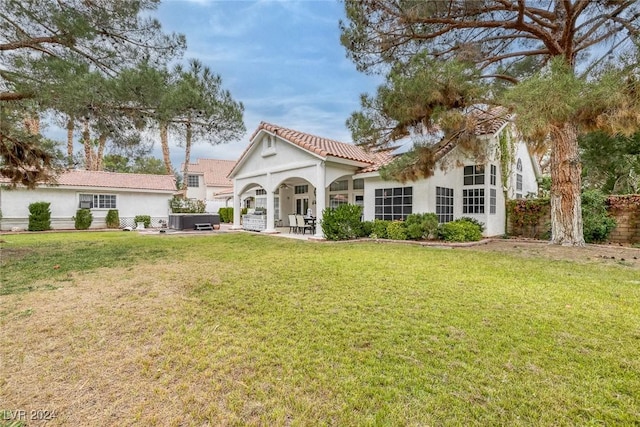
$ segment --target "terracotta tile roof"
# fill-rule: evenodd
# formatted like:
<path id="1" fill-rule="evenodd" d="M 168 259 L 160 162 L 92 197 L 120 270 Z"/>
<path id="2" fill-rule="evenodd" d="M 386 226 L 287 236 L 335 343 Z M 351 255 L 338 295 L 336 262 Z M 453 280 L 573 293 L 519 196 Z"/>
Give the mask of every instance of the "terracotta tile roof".
<path id="1" fill-rule="evenodd" d="M 508 112 L 507 108 L 499 106 L 498 107 L 494 107 L 488 110 L 478 110 L 472 113 L 478 122 L 476 126 L 475 133 L 478 135 L 491 135 L 495 133 L 499 130 L 508 122 L 513 118 L 513 115 Z"/>
<path id="2" fill-rule="evenodd" d="M 231 160 L 205 159 L 197 159 L 196 163 L 190 163 L 188 166 L 188 171 L 192 173 L 203 173 L 205 185 L 210 186 L 232 186 L 232 181 L 227 177 L 235 165 L 237 161 Z M 180 170 L 184 170 L 182 166 Z"/>
<path id="3" fill-rule="evenodd" d="M 357 173 L 365 173 L 378 171 L 381 167 L 387 165 L 397 156 L 392 153 L 393 150 L 386 150 L 369 154 L 374 162 L 371 166 L 364 167 L 357 171 Z"/>
<path id="4" fill-rule="evenodd" d="M 99 171 L 72 170 L 61 173 L 57 178 L 58 185 L 65 186 L 112 188 L 165 191 L 176 191 L 175 178 L 173 175 L 160 175 L 119 173 Z"/>
<path id="5" fill-rule="evenodd" d="M 324 157 L 330 156 L 367 163 L 373 163 L 370 155 L 362 149 L 352 144 L 345 143 L 301 132 L 264 122 L 261 122 L 250 138 L 251 141 L 260 130 L 266 130 L 300 147 Z"/>

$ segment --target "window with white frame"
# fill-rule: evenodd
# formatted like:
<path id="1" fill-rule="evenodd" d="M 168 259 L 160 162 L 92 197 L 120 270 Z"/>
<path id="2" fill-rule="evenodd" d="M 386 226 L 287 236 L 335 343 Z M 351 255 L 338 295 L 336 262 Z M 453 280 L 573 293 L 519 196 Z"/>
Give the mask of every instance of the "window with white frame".
<path id="1" fill-rule="evenodd" d="M 471 185 L 483 185 L 485 182 L 485 178 L 484 174 L 485 170 L 485 165 L 476 165 L 472 166 L 464 166 L 464 186 Z"/>
<path id="2" fill-rule="evenodd" d="M 79 204 L 78 206 L 81 210 L 82 208 L 91 209 L 117 209 L 116 201 L 117 201 L 116 195 L 110 194 L 79 194 Z"/>
<path id="3" fill-rule="evenodd" d="M 356 190 L 363 190 L 364 188 L 364 179 L 358 178 L 360 179 L 354 179 L 353 182 L 353 189 Z"/>
<path id="4" fill-rule="evenodd" d="M 497 193 L 496 189 L 491 188 L 493 189 L 488 190 L 490 191 L 490 201 L 489 199 L 490 214 L 496 214 L 497 198 Z"/>
<path id="5" fill-rule="evenodd" d="M 485 199 L 485 190 L 481 188 L 474 189 L 463 189 L 463 214 L 480 214 L 484 213 Z"/>
<path id="6" fill-rule="evenodd" d="M 408 215 L 412 213 L 412 187 L 395 187 L 397 188 L 377 189 L 375 191 L 375 212 L 374 216 L 376 219 L 391 220 L 404 220 Z"/>
<path id="7" fill-rule="evenodd" d="M 345 193 L 341 194 L 330 194 L 329 197 L 329 207 L 333 209 L 334 209 L 343 204 L 347 204 L 348 202 L 348 194 Z"/>
<path id="8" fill-rule="evenodd" d="M 516 198 L 518 199 L 522 198 L 523 182 L 523 177 L 522 172 L 523 168 L 521 159 L 519 158 L 518 157 L 517 163 L 516 170 L 517 168 L 516 179 Z"/>
<path id="9" fill-rule="evenodd" d="M 294 194 L 304 194 L 308 193 L 308 185 L 296 185 L 294 188 Z"/>
<path id="10" fill-rule="evenodd" d="M 255 208 L 265 208 L 266 210 L 267 204 L 267 199 L 266 195 L 267 193 L 265 189 L 257 189 L 256 191 L 255 204 Z"/>
<path id="11" fill-rule="evenodd" d="M 438 223 L 444 223 L 453 221 L 454 196 L 454 192 L 453 188 L 436 187 L 436 213 L 438 217 Z"/>
<path id="12" fill-rule="evenodd" d="M 187 186 L 190 187 L 199 187 L 199 176 L 197 175 L 187 175 Z"/>
<path id="13" fill-rule="evenodd" d="M 335 181 L 330 184 L 329 191 L 347 191 L 348 189 L 348 180 L 338 180 L 340 181 Z"/>
<path id="14" fill-rule="evenodd" d="M 495 186 L 497 181 L 497 167 L 494 165 L 490 165 L 490 185 L 491 185 Z"/>

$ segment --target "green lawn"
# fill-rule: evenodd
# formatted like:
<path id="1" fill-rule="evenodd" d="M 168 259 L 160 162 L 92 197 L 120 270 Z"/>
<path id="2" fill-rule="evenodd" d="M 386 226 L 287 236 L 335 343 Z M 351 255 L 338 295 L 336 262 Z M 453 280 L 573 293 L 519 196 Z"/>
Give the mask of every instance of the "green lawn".
<path id="1" fill-rule="evenodd" d="M 204 425 L 221 425 L 640 425 L 640 274 L 636 268 L 536 259 L 464 249 L 447 250 L 408 245 L 365 243 L 314 243 L 245 233 L 202 236 L 155 236 L 116 232 L 4 235 L 2 245 L 0 326 L 23 336 L 38 335 L 33 344 L 17 346 L 0 337 L 1 354 L 17 370 L 29 352 L 37 356 L 41 339 L 72 343 L 84 338 L 82 352 L 67 353 L 64 346 L 48 357 L 67 361 L 86 353 L 92 372 L 113 368 L 104 344 L 105 334 L 119 334 L 133 355 L 127 378 L 140 381 L 135 399 L 146 398 L 148 405 L 129 402 L 120 425 Z M 112 298 L 105 292 L 92 320 L 74 319 L 74 307 L 55 295 L 64 290 L 67 299 L 83 289 L 125 286 L 132 290 Z M 60 305 L 60 319 L 83 328 L 68 327 L 54 336 L 39 320 L 41 300 Z M 56 399 L 54 404 L 63 415 L 56 422 L 72 424 L 82 409 Z M 18 402 L 23 394 L 6 378 L 0 385 L 9 402 Z M 135 307 L 146 322 L 137 334 L 129 334 L 124 320 L 136 321 Z M 160 304 L 163 289 L 175 289 L 179 294 Z M 84 378 L 64 378 L 70 390 L 80 386 Z M 140 311 L 145 304 L 159 304 L 151 313 Z M 96 399 L 107 391 L 95 386 Z M 37 387 L 48 388 L 46 375 Z M 123 402 L 129 398 L 125 391 L 118 392 Z"/>

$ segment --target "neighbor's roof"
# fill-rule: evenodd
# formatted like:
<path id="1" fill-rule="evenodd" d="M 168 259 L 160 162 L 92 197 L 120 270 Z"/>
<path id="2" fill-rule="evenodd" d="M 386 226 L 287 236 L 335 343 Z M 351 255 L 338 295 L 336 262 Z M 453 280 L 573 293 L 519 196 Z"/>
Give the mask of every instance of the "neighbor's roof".
<path id="1" fill-rule="evenodd" d="M 188 172 L 193 173 L 203 173 L 205 185 L 210 186 L 232 186 L 232 181 L 227 177 L 235 165 L 237 161 L 229 160 L 207 159 L 197 159 L 196 163 L 189 163 L 188 168 Z"/>
<path id="2" fill-rule="evenodd" d="M 161 175 L 141 174 L 121 173 L 98 171 L 72 170 L 64 172 L 57 176 L 57 184 L 61 186 L 87 187 L 146 190 L 163 191 L 176 191 L 175 178 L 173 175 Z"/>

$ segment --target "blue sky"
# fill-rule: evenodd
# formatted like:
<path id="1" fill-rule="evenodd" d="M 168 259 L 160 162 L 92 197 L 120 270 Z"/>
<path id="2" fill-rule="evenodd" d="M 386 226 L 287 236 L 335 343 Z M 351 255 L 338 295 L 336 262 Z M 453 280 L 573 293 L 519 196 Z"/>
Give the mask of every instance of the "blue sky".
<path id="1" fill-rule="evenodd" d="M 362 92 L 373 92 L 381 80 L 376 76 L 368 76 L 357 71 L 354 64 L 345 56 L 345 50 L 340 44 L 339 20 L 344 17 L 344 5 L 337 0 L 312 0 L 286 1 L 264 0 L 254 1 L 164 0 L 155 14 L 162 24 L 165 31 L 178 32 L 186 35 L 188 47 L 182 62 L 186 63 L 189 58 L 197 58 L 222 77 L 223 85 L 245 108 L 244 120 L 247 132 L 240 141 L 215 146 L 201 141 L 192 147 L 191 161 L 201 158 L 237 159 L 249 142 L 249 138 L 260 122 L 264 121 L 345 142 L 351 142 L 351 136 L 344 123 L 351 113 L 359 108 L 359 97 Z M 172 146 L 172 162 L 176 168 L 185 160 L 183 150 Z M 160 158 L 159 146 L 153 154 Z"/>

